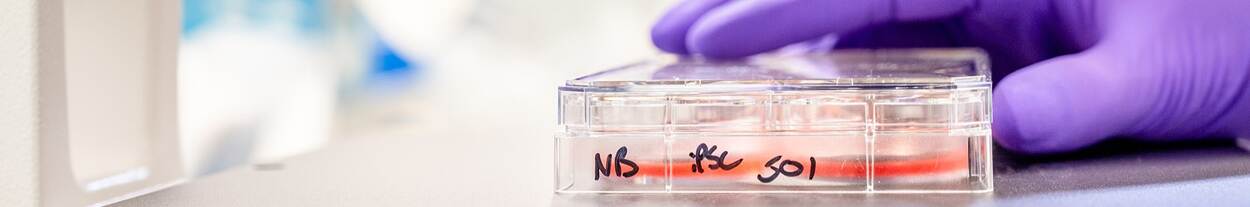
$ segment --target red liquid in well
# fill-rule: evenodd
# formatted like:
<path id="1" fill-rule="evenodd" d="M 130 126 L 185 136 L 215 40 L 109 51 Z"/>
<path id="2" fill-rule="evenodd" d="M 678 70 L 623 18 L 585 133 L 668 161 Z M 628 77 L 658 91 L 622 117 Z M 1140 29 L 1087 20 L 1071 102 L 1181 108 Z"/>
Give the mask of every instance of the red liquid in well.
<path id="1" fill-rule="evenodd" d="M 880 159 L 875 161 L 872 168 L 877 178 L 912 176 L 921 176 L 963 170 L 969 167 L 967 151 L 961 149 L 932 154 L 885 160 Z M 675 179 L 697 179 L 737 177 L 751 176 L 772 171 L 764 165 L 773 156 L 761 155 L 741 156 L 742 161 L 740 165 L 730 170 L 708 170 L 706 166 L 704 172 L 700 173 L 692 170 L 694 161 L 681 161 L 672 163 L 672 172 L 671 176 Z M 861 179 L 867 176 L 868 164 L 859 159 L 852 158 L 824 157 L 815 157 L 817 163 L 814 178 L 819 179 Z M 646 176 L 663 177 L 666 173 L 665 163 L 661 161 L 639 161 L 639 176 Z M 712 162 L 704 160 L 704 166 Z"/>

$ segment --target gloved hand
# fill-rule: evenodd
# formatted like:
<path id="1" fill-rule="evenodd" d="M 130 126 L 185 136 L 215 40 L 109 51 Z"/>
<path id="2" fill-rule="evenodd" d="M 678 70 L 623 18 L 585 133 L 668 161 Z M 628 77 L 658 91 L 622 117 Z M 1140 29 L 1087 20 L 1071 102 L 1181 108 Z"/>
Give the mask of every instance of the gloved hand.
<path id="1" fill-rule="evenodd" d="M 1159 141 L 1236 137 L 1250 137 L 1250 0 L 1040 0 L 1018 1 L 986 0 L 870 0 L 850 1 L 828 0 L 687 0 L 672 9 L 653 28 L 652 39 L 663 51 L 719 58 L 741 57 L 832 34 L 839 35 L 836 47 L 853 48 L 976 46 L 990 53 L 997 83 L 994 95 L 994 135 L 998 144 L 1016 151 L 1035 154 L 1072 151 L 1112 137 Z"/>

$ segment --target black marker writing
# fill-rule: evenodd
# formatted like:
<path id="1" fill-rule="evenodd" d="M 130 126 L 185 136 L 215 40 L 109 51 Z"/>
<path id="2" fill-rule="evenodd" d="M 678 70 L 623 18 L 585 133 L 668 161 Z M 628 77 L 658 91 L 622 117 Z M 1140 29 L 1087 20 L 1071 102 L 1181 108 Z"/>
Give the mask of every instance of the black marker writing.
<path id="1" fill-rule="evenodd" d="M 766 177 L 762 175 L 757 175 L 758 180 L 763 183 L 769 183 L 776 179 L 780 175 L 784 175 L 788 177 L 793 177 L 801 175 L 805 168 L 801 162 L 787 159 L 782 161 L 782 156 L 779 155 L 774 157 L 765 163 L 765 166 L 775 171 L 770 176 Z M 810 162 L 806 169 L 810 169 L 809 174 L 809 180 L 813 179 L 815 174 L 816 164 L 814 157 L 809 157 Z"/>
<path id="2" fill-rule="evenodd" d="M 606 161 L 602 159 L 600 153 L 595 153 L 595 172 L 594 179 L 599 180 L 601 174 L 604 176 L 611 176 L 613 166 L 615 166 L 615 175 L 621 177 L 631 177 L 637 173 L 639 169 L 636 163 L 625 158 L 629 150 L 623 146 L 616 151 L 616 158 L 613 160 L 613 154 L 608 154 L 606 157 Z M 623 172 L 622 164 L 631 168 L 631 170 Z"/>
<path id="3" fill-rule="evenodd" d="M 727 171 L 737 167 L 744 160 L 740 159 L 728 164 L 724 162 L 728 154 L 728 151 L 722 151 L 719 156 L 714 154 L 718 146 L 713 145 L 709 148 L 706 143 L 700 143 L 694 152 L 689 153 L 689 156 L 694 159 L 694 164 L 692 164 L 692 172 L 703 173 L 704 171 L 702 161 L 705 159 L 715 162 L 706 166 L 712 170 L 721 169 Z"/>

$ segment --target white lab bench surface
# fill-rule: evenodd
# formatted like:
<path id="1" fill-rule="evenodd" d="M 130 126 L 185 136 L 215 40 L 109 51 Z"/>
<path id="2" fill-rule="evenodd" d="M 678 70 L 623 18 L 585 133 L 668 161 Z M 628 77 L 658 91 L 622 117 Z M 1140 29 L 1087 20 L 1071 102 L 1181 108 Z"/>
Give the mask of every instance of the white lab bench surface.
<path id="1" fill-rule="evenodd" d="M 527 133 L 512 133 L 504 127 L 463 128 L 461 133 L 431 132 L 400 136 L 365 138 L 343 141 L 325 150 L 297 157 L 282 163 L 243 167 L 119 203 L 115 206 L 543 206 L 552 204 L 560 206 L 731 206 L 840 205 L 968 205 L 1059 206 L 1071 205 L 1156 206 L 1194 205 L 1236 206 L 1250 203 L 1245 193 L 1250 191 L 1250 155 L 1231 147 L 1201 147 L 1165 150 L 1153 153 L 1128 152 L 1091 159 L 1054 161 L 1009 168 L 1000 167 L 996 180 L 997 191 L 989 194 L 879 195 L 789 194 L 763 195 L 752 194 L 672 195 L 562 195 L 553 194 L 551 140 L 547 137 L 520 137 Z"/>
<path id="2" fill-rule="evenodd" d="M 1091 205 L 1250 205 L 1250 155 L 1228 142 L 1210 142 L 1175 146 L 1107 147 L 1073 156 L 1025 159 L 1002 154 L 996 157 L 996 192 L 985 194 L 941 194 L 919 195 L 895 194 L 734 194 L 572 195 L 554 194 L 554 137 L 556 126 L 556 87 L 570 78 L 656 54 L 646 34 L 650 21 L 616 22 L 612 19 L 653 19 L 663 6 L 632 13 L 608 3 L 581 3 L 562 0 L 577 9 L 545 9 L 543 13 L 503 11 L 500 25 L 473 28 L 438 50 L 423 52 L 421 62 L 427 67 L 417 88 L 394 97 L 367 95 L 346 97 L 361 100 L 380 99 L 344 106 L 338 135 L 326 148 L 279 162 L 239 167 L 119 203 L 114 206 L 499 206 L 594 205 L 619 206 L 775 206 L 798 205 L 993 205 L 1038 206 Z M 538 9 L 516 4 L 516 10 Z"/>
<path id="3" fill-rule="evenodd" d="M 633 195 L 553 194 L 552 140 L 543 127 L 529 127 L 538 124 L 515 124 L 519 121 L 535 121 L 516 108 L 491 109 L 487 117 L 453 119 L 439 127 L 413 127 L 412 132 L 344 139 L 323 150 L 296 157 L 284 162 L 241 167 L 158 192 L 122 202 L 116 206 L 543 206 L 547 205 L 568 206 L 771 206 L 828 204 L 833 205 L 998 205 L 1021 206 L 1108 205 L 1120 206 L 1193 205 L 1236 206 L 1250 204 L 1250 198 L 1244 195 L 1250 191 L 1250 154 L 1225 142 L 1196 144 L 1178 147 L 1145 147 L 1102 153 L 1085 153 L 1089 158 L 1062 157 L 1036 161 L 1000 157 L 996 179 L 996 192 L 988 194 L 939 194 L 923 195 L 889 194 L 882 195 L 790 194 Z"/>

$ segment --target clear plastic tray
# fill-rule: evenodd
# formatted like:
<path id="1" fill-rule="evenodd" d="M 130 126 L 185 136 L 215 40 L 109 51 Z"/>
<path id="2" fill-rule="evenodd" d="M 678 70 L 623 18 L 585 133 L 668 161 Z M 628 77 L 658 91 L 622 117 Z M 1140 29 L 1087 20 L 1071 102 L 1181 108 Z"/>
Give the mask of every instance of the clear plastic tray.
<path id="1" fill-rule="evenodd" d="M 559 89 L 559 130 L 556 135 L 556 192 L 567 193 L 869 193 L 885 192 L 908 193 L 992 192 L 990 113 L 991 83 L 985 55 L 976 49 L 916 49 L 912 50 L 851 50 L 817 54 L 759 56 L 739 61 L 716 61 L 671 57 L 637 63 L 570 80 Z"/>

